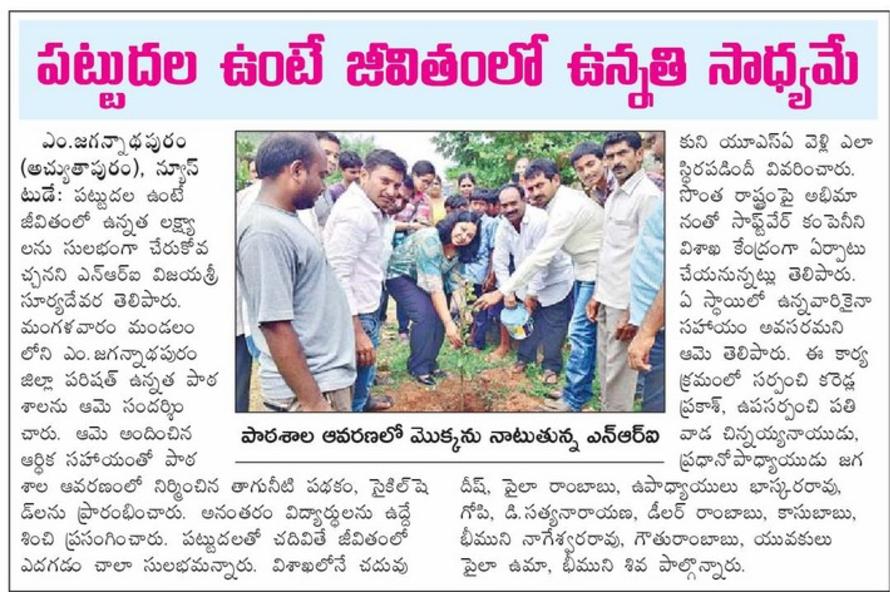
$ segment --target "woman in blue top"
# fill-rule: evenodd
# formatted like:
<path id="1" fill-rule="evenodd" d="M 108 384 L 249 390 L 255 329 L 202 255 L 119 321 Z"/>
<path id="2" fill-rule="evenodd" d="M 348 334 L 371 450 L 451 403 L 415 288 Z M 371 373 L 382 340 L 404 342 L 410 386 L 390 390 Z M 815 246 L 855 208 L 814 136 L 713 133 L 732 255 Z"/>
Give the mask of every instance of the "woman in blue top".
<path id="1" fill-rule="evenodd" d="M 473 260 L 479 247 L 479 218 L 477 214 L 457 211 L 450 214 L 433 228 L 424 228 L 410 235 L 394 251 L 391 257 L 386 282 L 387 290 L 406 312 L 411 321 L 410 342 L 410 355 L 408 359 L 408 370 L 421 384 L 434 385 L 435 379 L 445 376 L 436 363 L 437 356 L 446 335 L 454 348 L 463 346 L 460 331 L 451 317 L 446 296 L 458 282 L 458 264 Z"/>

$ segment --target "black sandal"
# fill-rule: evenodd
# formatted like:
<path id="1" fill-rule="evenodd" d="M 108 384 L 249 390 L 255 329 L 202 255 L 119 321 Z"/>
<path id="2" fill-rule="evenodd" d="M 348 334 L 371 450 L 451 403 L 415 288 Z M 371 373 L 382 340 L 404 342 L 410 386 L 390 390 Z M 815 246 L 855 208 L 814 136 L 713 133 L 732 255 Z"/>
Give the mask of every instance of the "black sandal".
<path id="1" fill-rule="evenodd" d="M 432 374 L 424 374 L 422 375 L 415 375 L 414 378 L 417 382 L 426 386 L 434 386 L 436 383 L 436 381 Z"/>

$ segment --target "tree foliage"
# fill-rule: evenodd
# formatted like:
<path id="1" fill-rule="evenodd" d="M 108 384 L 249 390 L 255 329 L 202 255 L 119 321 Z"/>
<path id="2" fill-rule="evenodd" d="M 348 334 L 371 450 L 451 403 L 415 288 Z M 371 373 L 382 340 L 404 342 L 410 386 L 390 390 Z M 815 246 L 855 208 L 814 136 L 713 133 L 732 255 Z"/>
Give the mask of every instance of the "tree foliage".
<path id="1" fill-rule="evenodd" d="M 252 139 L 243 134 L 238 133 L 236 137 L 236 191 L 239 191 L 247 185 L 249 180 L 249 161 L 254 158 L 257 146 Z"/>
<path id="2" fill-rule="evenodd" d="M 439 132 L 433 138 L 436 149 L 444 156 L 459 164 L 446 170 L 447 178 L 454 180 L 462 172 L 468 171 L 474 173 L 478 184 L 488 187 L 496 187 L 508 181 L 513 173 L 515 163 L 520 157 L 553 159 L 560 169 L 563 182 L 570 184 L 576 182 L 576 176 L 569 161 L 569 156 L 576 145 L 582 141 L 602 141 L 605 132 L 569 132 L 561 131 L 511 132 L 507 131 L 491 132 L 466 131 L 462 132 Z"/>
<path id="3" fill-rule="evenodd" d="M 355 152 L 364 160 L 368 153 L 377 148 L 374 135 L 364 135 L 360 133 L 343 133 L 345 134 L 337 134 L 341 141 L 341 151 L 350 150 Z"/>

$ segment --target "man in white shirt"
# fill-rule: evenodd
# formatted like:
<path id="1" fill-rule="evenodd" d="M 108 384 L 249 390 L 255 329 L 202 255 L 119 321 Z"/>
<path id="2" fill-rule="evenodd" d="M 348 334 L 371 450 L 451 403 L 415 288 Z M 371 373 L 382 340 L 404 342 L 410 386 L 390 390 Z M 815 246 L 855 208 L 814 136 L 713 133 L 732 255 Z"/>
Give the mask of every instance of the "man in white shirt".
<path id="1" fill-rule="evenodd" d="M 532 279 L 526 288 L 517 290 L 517 296 L 522 299 L 533 320 L 533 331 L 526 339 L 519 341 L 515 371 L 520 372 L 537 361 L 537 350 L 540 345 L 543 351 L 542 380 L 544 384 L 556 385 L 562 366 L 562 346 L 565 339 L 572 310 L 571 294 L 574 281 L 571 259 L 560 250 L 549 264 Z M 509 277 L 510 257 L 517 266 L 533 251 L 545 234 L 548 216 L 544 210 L 526 204 L 524 189 L 520 185 L 511 183 L 500 188 L 498 195 L 502 213 L 495 235 L 492 265 L 499 284 L 506 282 Z"/>
<path id="2" fill-rule="evenodd" d="M 566 385 L 559 399 L 546 405 L 547 410 L 566 411 L 578 411 L 592 399 L 592 386 L 595 370 L 596 340 L 596 326 L 585 314 L 585 306 L 594 293 L 602 234 L 603 209 L 583 193 L 561 185 L 558 169 L 552 160 L 538 159 L 530 163 L 525 172 L 526 192 L 530 204 L 546 209 L 549 217 L 545 233 L 534 250 L 496 291 L 483 295 L 477 302 L 477 306 L 484 308 L 495 304 L 503 298 L 506 307 L 511 307 L 516 305 L 515 291 L 527 285 L 538 272 L 546 267 L 561 249 L 572 258 L 575 276 L 573 313 L 569 328 L 571 351 L 566 368 Z"/>
<path id="3" fill-rule="evenodd" d="M 406 171 L 404 161 L 390 150 L 375 150 L 367 155 L 358 182 L 351 184 L 335 203 L 324 228 L 324 244 L 327 259 L 341 283 L 347 297 L 355 331 L 356 353 L 358 370 L 353 398 L 353 412 L 385 410 L 393 404 L 388 397 L 369 397 L 375 373 L 375 351 L 379 344 L 381 295 L 389 250 L 386 242 L 392 239 L 387 214 L 399 197 L 399 193 Z"/>
<path id="4" fill-rule="evenodd" d="M 606 202 L 602 247 L 600 252 L 599 275 L 595 292 L 588 305 L 588 316 L 598 324 L 597 357 L 601 388 L 602 411 L 632 411 L 638 372 L 627 365 L 627 349 L 636 329 L 629 321 L 630 281 L 630 265 L 638 235 L 654 205 L 663 197 L 661 190 L 649 179 L 642 167 L 643 155 L 642 139 L 637 132 L 612 132 L 607 135 L 603 145 L 605 162 L 619 183 Z"/>

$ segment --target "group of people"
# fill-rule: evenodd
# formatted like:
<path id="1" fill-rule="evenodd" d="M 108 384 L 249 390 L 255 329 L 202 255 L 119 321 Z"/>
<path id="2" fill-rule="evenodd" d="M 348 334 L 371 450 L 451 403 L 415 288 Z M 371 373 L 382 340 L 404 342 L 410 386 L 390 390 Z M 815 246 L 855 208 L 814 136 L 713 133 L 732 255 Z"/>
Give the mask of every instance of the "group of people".
<path id="1" fill-rule="evenodd" d="M 336 134 L 279 132 L 265 137 L 254 159 L 257 181 L 238 193 L 237 265 L 239 306 L 236 336 L 236 410 L 248 409 L 251 365 L 250 342 L 258 349 L 260 385 L 265 408 L 271 411 L 382 411 L 394 405 L 389 395 L 371 395 L 382 326 L 390 297 L 395 300 L 400 338 L 409 342 L 408 372 L 419 383 L 432 387 L 445 376 L 436 361 L 445 339 L 454 347 L 466 346 L 459 321 L 470 307 L 474 310 L 470 343 L 483 350 L 492 331 L 499 343 L 492 356 L 505 356 L 511 349 L 510 335 L 498 320 L 501 308 L 524 307 L 533 322 L 530 336 L 517 342 L 516 373 L 536 363 L 541 349 L 541 381 L 556 386 L 563 370 L 563 346 L 567 338 L 571 347 L 565 367 L 565 386 L 543 404 L 542 410 L 579 411 L 591 401 L 595 375 L 600 377 L 600 406 L 603 411 L 632 411 L 635 395 L 641 395 L 643 411 L 664 410 L 664 211 L 663 176 L 642 166 L 647 153 L 663 163 L 662 134 L 608 133 L 602 143 L 581 142 L 571 154 L 570 161 L 584 188 L 582 192 L 562 183 L 557 165 L 550 159 L 518 159 L 512 177 L 497 189 L 480 188 L 471 172 L 457 177 L 455 194 L 445 198 L 442 180 L 432 163 L 422 159 L 411 166 L 394 152 L 378 148 L 363 156 L 341 149 Z M 342 180 L 326 186 L 324 179 L 340 168 Z"/>

